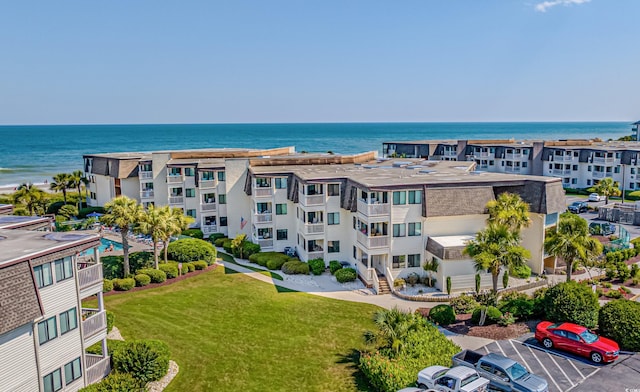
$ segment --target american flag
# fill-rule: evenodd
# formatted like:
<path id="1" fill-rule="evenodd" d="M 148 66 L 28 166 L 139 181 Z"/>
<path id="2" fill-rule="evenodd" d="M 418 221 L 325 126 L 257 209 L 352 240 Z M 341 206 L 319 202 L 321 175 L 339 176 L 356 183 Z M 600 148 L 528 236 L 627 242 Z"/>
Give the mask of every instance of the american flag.
<path id="1" fill-rule="evenodd" d="M 241 217 L 240 224 L 241 230 L 246 226 L 247 222 L 244 218 L 245 217 Z"/>

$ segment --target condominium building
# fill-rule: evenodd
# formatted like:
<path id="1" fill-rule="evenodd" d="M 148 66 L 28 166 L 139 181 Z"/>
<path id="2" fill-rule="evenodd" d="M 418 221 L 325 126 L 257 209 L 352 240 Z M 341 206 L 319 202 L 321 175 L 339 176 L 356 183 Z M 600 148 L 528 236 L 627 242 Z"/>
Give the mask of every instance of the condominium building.
<path id="1" fill-rule="evenodd" d="M 26 216 L 4 215 L 0 215 L 0 229 L 13 229 L 37 231 L 50 231 L 54 225 L 53 217 L 43 216 Z"/>
<path id="2" fill-rule="evenodd" d="M 454 289 L 473 288 L 475 271 L 473 261 L 461 251 L 467 243 L 486 223 L 485 204 L 504 192 L 517 193 L 530 204 L 532 223 L 523 233 L 524 244 L 533 254 L 528 264 L 536 274 L 555 267 L 555 259 L 542 253 L 545 230 L 556 225 L 559 213 L 566 209 L 561 179 L 477 171 L 475 162 L 436 161 L 420 159 L 378 159 L 376 152 L 348 155 L 318 154 L 296 154 L 291 150 L 279 155 L 252 152 L 251 156 L 220 157 L 220 150 L 167 152 L 162 160 L 155 161 L 155 153 L 140 158 L 137 174 L 126 178 L 138 182 L 128 187 L 134 191 L 126 195 L 143 202 L 179 207 L 196 218 L 195 226 L 202 228 L 206 236 L 217 231 L 232 236 L 243 233 L 264 250 L 282 251 L 287 247 L 294 247 L 302 261 L 317 258 L 352 262 L 364 282 L 375 287 L 381 277 L 390 280 L 415 272 L 422 274 L 422 266 L 426 260 L 436 259 L 440 262 L 437 287 L 442 288 L 447 276 L 451 276 Z M 149 173 L 149 179 L 153 178 L 153 194 L 143 199 L 138 191 L 146 181 L 140 173 Z M 103 175 L 94 170 L 86 174 L 94 177 L 92 184 L 106 183 Z M 94 202 L 109 199 L 96 186 Z M 490 283 L 489 274 L 483 274 L 483 286 Z M 97 156 L 85 156 L 85 161 L 92 159 L 95 166 Z M 104 153 L 101 159 L 118 159 Z"/>
<path id="3" fill-rule="evenodd" d="M 0 215 L 5 215 L 12 214 L 13 212 L 13 205 L 7 204 L 0 204 Z"/>
<path id="4" fill-rule="evenodd" d="M 528 174 L 561 178 L 564 188 L 587 188 L 593 186 L 600 180 L 608 177 L 619 183 L 622 190 L 640 190 L 640 142 L 580 140 L 534 141 L 496 140 L 463 140 L 451 141 L 424 140 L 420 141 L 383 142 L 383 157 L 403 157 L 412 158 L 417 157 L 436 160 L 473 161 L 477 163 L 477 170 L 493 172 Z"/>
<path id="5" fill-rule="evenodd" d="M 0 233 L 0 391 L 75 391 L 105 377 L 110 371 L 108 355 L 92 355 L 85 352 L 88 347 L 98 342 L 102 343 L 102 352 L 106 354 L 106 317 L 102 297 L 102 267 L 99 263 L 98 250 L 100 240 L 97 235 L 73 233 L 58 233 L 38 231 L 14 230 L 3 228 Z M 96 309 L 83 308 L 82 300 L 91 296 L 97 296 L 98 304 Z M 92 250 L 92 255 L 84 254 Z"/>

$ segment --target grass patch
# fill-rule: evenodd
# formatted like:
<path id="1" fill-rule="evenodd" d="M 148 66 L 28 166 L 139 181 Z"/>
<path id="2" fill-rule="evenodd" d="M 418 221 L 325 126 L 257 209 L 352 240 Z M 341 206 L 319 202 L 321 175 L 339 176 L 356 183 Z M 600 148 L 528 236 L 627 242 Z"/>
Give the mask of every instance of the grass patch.
<path id="1" fill-rule="evenodd" d="M 106 297 L 106 308 L 116 314 L 116 324 L 126 339 L 161 339 L 169 344 L 173 359 L 180 365 L 180 372 L 165 391 L 301 391 L 367 391 L 367 386 L 356 366 L 357 350 L 363 348 L 363 331 L 373 328 L 372 315 L 378 308 L 372 305 L 335 300 L 298 292 L 280 291 L 275 287 L 242 274 L 225 274 L 224 269 L 219 267 L 200 275 L 169 285 L 147 290 Z"/>
<path id="2" fill-rule="evenodd" d="M 283 281 L 283 277 L 276 273 L 270 271 L 266 271 L 262 269 L 237 263 L 233 256 L 223 252 L 218 251 L 218 255 L 223 261 L 232 263 L 251 270 L 257 272 L 274 279 Z"/>

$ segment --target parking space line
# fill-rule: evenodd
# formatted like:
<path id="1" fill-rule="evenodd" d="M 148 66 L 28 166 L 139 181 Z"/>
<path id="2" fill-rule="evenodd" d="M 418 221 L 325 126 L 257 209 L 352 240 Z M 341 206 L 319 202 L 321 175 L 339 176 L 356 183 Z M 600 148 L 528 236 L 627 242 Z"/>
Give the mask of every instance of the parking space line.
<path id="1" fill-rule="evenodd" d="M 533 352 L 533 351 L 529 345 L 527 345 L 527 347 L 531 352 L 531 353 L 536 360 L 537 361 L 553 383 L 559 391 L 563 391 L 563 389 L 559 386 L 546 368 L 539 359 Z"/>
<path id="2" fill-rule="evenodd" d="M 575 365 L 572 361 L 569 360 L 568 362 L 570 363 L 577 372 L 582 378 L 584 380 L 586 378 L 582 373 Z"/>
<path id="3" fill-rule="evenodd" d="M 487 353 L 488 355 L 490 352 L 490 350 L 486 347 L 488 346 L 483 346 L 483 347 Z"/>
<path id="4" fill-rule="evenodd" d="M 587 379 L 593 375 L 600 370 L 600 368 L 596 368 L 593 372 L 588 375 L 576 385 L 570 388 L 566 391 L 564 392 L 568 392 L 570 391 L 574 388 L 581 384 Z"/>
<path id="5" fill-rule="evenodd" d="M 518 356 L 526 367 L 527 367 L 528 370 L 530 370 L 532 369 L 528 364 L 520 353 L 516 348 L 512 341 L 513 340 L 509 340 L 509 341 L 513 348 L 516 352 Z"/>
<path id="6" fill-rule="evenodd" d="M 560 357 L 566 359 L 570 361 L 577 360 L 576 358 L 573 358 L 560 353 L 555 351 L 550 351 L 545 349 L 538 346 L 532 345 L 528 343 L 521 343 L 524 345 L 530 348 L 549 353 Z M 582 361 L 579 362 L 591 368 L 598 368 L 598 367 L 588 364 Z"/>
<path id="7" fill-rule="evenodd" d="M 507 357 L 506 353 L 504 351 L 501 346 L 500 347 L 499 341 L 497 341 L 495 342 L 503 356 Z"/>
<path id="8" fill-rule="evenodd" d="M 559 369 L 566 379 L 568 380 L 572 387 L 576 385 L 573 382 L 567 375 L 562 368 L 555 360 L 549 352 L 546 353 L 549 357 Z"/>

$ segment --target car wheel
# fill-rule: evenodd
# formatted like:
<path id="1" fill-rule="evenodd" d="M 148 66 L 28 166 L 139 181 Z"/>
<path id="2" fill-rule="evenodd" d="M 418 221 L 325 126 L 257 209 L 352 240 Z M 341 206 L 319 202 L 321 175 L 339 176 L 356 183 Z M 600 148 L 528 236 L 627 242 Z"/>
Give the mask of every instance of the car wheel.
<path id="1" fill-rule="evenodd" d="M 425 389 L 426 391 L 427 387 L 425 384 L 418 384 L 418 387 L 422 389 Z"/>
<path id="2" fill-rule="evenodd" d="M 603 359 L 602 355 L 600 353 L 596 352 L 592 352 L 590 356 L 591 360 L 595 363 L 601 363 Z"/>
<path id="3" fill-rule="evenodd" d="M 547 338 L 544 338 L 542 342 L 543 346 L 548 349 L 552 348 L 553 347 L 553 343 L 551 339 Z"/>

